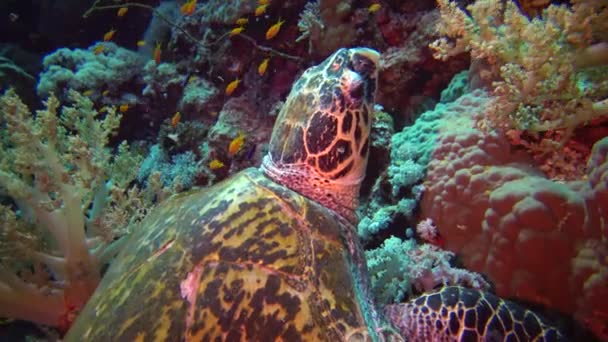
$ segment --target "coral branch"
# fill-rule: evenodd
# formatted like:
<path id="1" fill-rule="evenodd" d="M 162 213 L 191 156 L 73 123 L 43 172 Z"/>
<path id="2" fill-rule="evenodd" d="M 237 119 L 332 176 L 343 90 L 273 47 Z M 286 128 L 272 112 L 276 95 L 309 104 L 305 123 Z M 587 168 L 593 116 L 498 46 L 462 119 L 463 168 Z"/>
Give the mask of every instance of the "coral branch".
<path id="1" fill-rule="evenodd" d="M 117 251 L 113 242 L 126 233 L 129 226 L 137 222 L 140 215 L 135 215 L 146 203 L 133 201 L 129 196 L 117 196 L 126 190 L 113 187 L 112 192 L 106 189 L 110 175 L 122 187 L 132 181 L 141 158 L 130 152 L 127 144 L 120 144 L 117 157 L 112 155 L 107 147 L 109 137 L 119 127 L 120 115 L 111 107 L 102 120 L 95 118 L 98 114 L 89 99 L 73 91 L 68 92 L 74 106 L 64 106 L 59 114 L 59 101 L 52 95 L 46 103 L 46 109 L 38 111 L 34 117 L 12 89 L 0 97 L 0 191 L 13 200 L 11 207 L 0 205 L 0 316 L 21 319 L 54 326 L 69 324 L 68 318 L 85 304 L 100 280 L 102 262 L 107 262 Z"/>

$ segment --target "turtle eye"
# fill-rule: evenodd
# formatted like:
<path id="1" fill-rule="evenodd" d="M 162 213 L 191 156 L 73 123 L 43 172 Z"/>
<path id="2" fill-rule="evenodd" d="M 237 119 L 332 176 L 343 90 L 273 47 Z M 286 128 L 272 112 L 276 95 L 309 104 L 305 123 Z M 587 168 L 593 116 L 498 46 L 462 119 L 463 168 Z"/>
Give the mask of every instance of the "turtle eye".
<path id="1" fill-rule="evenodd" d="M 367 57 L 366 57 L 361 54 L 357 53 L 352 56 L 352 67 L 354 71 L 364 76 L 368 76 L 368 75 L 372 74 L 376 67 L 374 62 Z"/>

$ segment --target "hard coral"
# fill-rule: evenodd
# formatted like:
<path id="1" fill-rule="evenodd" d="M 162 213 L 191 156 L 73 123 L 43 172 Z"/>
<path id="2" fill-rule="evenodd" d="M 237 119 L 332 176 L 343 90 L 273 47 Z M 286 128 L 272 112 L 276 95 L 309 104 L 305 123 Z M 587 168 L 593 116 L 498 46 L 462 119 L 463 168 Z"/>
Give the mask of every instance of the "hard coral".
<path id="1" fill-rule="evenodd" d="M 66 89 L 72 89 L 82 92 L 89 90 L 97 91 L 96 96 L 100 96 L 101 92 L 107 89 L 116 93 L 136 81 L 138 71 L 142 70 L 144 59 L 136 53 L 118 46 L 111 42 L 104 42 L 104 52 L 96 55 L 93 50 L 93 46 L 86 50 L 61 48 L 46 56 L 43 61 L 44 70 L 40 75 L 37 91 L 40 96 L 46 97 L 53 93 L 62 98 L 68 95 Z"/>
<path id="2" fill-rule="evenodd" d="M 515 297 L 543 304 L 577 316 L 583 323 L 595 319 L 594 315 L 608 305 L 608 260 L 605 256 L 608 237 L 608 227 L 604 221 L 607 214 L 606 155 L 607 137 L 596 143 L 587 166 L 587 181 L 559 182 L 550 181 L 534 165 L 527 154 L 513 151 L 503 135 L 499 131 L 485 132 L 476 128 L 475 121 L 483 112 L 483 106 L 465 106 L 467 95 L 450 106 L 457 114 L 442 129 L 430 162 L 426 182 L 427 188 L 421 204 L 421 216 L 432 218 L 441 229 L 447 249 L 458 252 L 467 268 L 487 274 L 496 285 L 497 294 L 504 297 Z M 472 96 L 485 97 L 477 90 Z"/>
<path id="3" fill-rule="evenodd" d="M 100 278 L 101 266 L 113 256 L 118 245 L 115 240 L 126 233 L 127 227 L 141 217 L 138 211 L 144 206 L 138 199 L 138 189 L 126 190 L 140 161 L 124 142 L 119 146 L 117 155 L 113 155 L 107 147 L 109 139 L 120 123 L 121 116 L 111 107 L 103 119 L 99 119 L 91 100 L 71 90 L 68 96 L 74 104 L 59 111 L 59 101 L 52 95 L 46 103 L 46 109 L 38 111 L 34 117 L 13 91 L 9 90 L 0 99 L 0 188 L 10 199 L 0 210 L 0 316 L 22 319 L 53 326 L 67 328 L 74 313 L 83 306 L 96 287 Z"/>

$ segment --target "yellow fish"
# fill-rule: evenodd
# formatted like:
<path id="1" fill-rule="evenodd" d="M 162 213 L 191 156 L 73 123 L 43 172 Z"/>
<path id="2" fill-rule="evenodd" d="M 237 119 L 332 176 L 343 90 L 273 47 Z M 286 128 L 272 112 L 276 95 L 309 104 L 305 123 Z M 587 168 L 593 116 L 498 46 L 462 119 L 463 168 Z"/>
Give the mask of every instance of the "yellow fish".
<path id="1" fill-rule="evenodd" d="M 103 40 L 106 41 L 106 42 L 111 40 L 114 36 L 116 32 L 116 30 L 115 29 L 111 29 L 111 30 L 105 33 L 103 37 Z"/>
<path id="2" fill-rule="evenodd" d="M 257 7 L 256 8 L 254 13 L 256 17 L 260 16 L 266 12 L 266 7 L 267 9 L 268 4 L 262 4 Z"/>
<path id="3" fill-rule="evenodd" d="M 269 40 L 273 38 L 277 35 L 279 31 L 281 26 L 284 22 L 282 19 L 279 19 L 279 21 L 270 27 L 267 31 L 265 36 L 267 40 Z"/>
<path id="4" fill-rule="evenodd" d="M 173 116 L 171 119 L 171 125 L 174 129 L 177 126 L 181 119 L 181 114 L 178 110 Z"/>
<path id="5" fill-rule="evenodd" d="M 381 5 L 378 3 L 372 3 L 368 8 L 368 12 L 370 13 L 374 13 L 381 9 Z"/>
<path id="6" fill-rule="evenodd" d="M 259 64 L 258 69 L 258 73 L 260 76 L 264 76 L 265 72 L 266 73 L 268 65 L 270 58 L 266 58 Z"/>
<path id="7" fill-rule="evenodd" d="M 142 47 L 146 45 L 146 41 L 144 40 L 141 40 L 137 41 L 136 45 L 139 47 Z"/>
<path id="8" fill-rule="evenodd" d="M 120 17 L 124 16 L 127 12 L 128 11 L 128 7 L 121 7 L 117 12 L 117 16 Z"/>
<path id="9" fill-rule="evenodd" d="M 258 0 L 258 5 L 266 5 L 270 3 L 270 0 Z"/>
<path id="10" fill-rule="evenodd" d="M 110 92 L 109 90 L 105 90 L 102 92 L 102 96 L 108 96 Z"/>
<path id="11" fill-rule="evenodd" d="M 235 36 L 241 33 L 245 28 L 244 26 L 238 26 L 240 27 L 233 28 L 230 32 L 229 36 Z"/>
<path id="12" fill-rule="evenodd" d="M 237 137 L 232 140 L 229 145 L 228 149 L 228 153 L 230 157 L 234 157 L 241 149 L 244 143 L 245 137 L 241 132 L 239 132 Z"/>
<path id="13" fill-rule="evenodd" d="M 104 51 L 104 45 L 100 43 L 98 43 L 95 47 L 93 51 L 95 55 L 98 55 Z"/>
<path id="14" fill-rule="evenodd" d="M 159 42 L 157 42 L 153 53 L 153 57 L 156 65 L 160 64 L 161 60 L 161 43 Z"/>
<path id="15" fill-rule="evenodd" d="M 189 0 L 180 7 L 180 11 L 183 15 L 188 16 L 193 14 L 195 10 L 196 6 L 197 0 Z"/>
<path id="16" fill-rule="evenodd" d="M 241 80 L 238 78 L 228 84 L 225 90 L 225 94 L 228 96 L 229 96 L 236 90 Z"/>
<path id="17" fill-rule="evenodd" d="M 188 84 L 190 84 L 197 81 L 199 79 L 196 75 L 192 75 L 188 78 L 187 83 Z"/>
<path id="18" fill-rule="evenodd" d="M 129 104 L 123 104 L 119 106 L 119 111 L 122 113 L 124 113 L 128 111 L 129 109 Z"/>
<path id="19" fill-rule="evenodd" d="M 235 21 L 236 25 L 242 26 L 247 24 L 248 23 L 248 19 L 246 18 L 239 18 L 236 22 Z"/>
<path id="20" fill-rule="evenodd" d="M 210 162 L 209 163 L 209 168 L 212 170 L 216 170 L 221 168 L 224 167 L 224 163 L 218 159 L 214 159 Z"/>
<path id="21" fill-rule="evenodd" d="M 92 94 L 93 96 L 94 91 L 91 89 L 85 91 L 81 94 L 87 97 L 91 96 Z"/>

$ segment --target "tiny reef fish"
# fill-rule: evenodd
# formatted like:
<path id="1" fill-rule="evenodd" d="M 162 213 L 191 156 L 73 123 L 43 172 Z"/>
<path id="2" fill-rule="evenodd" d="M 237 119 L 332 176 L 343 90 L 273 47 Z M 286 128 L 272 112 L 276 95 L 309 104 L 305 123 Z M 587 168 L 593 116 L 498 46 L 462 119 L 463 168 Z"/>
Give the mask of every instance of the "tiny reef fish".
<path id="1" fill-rule="evenodd" d="M 106 42 L 112 40 L 116 32 L 116 30 L 115 29 L 111 29 L 111 30 L 105 33 L 103 37 L 103 40 Z"/>
<path id="2" fill-rule="evenodd" d="M 245 28 L 244 26 L 238 26 L 240 27 L 233 28 L 230 32 L 229 36 L 235 36 L 241 33 Z"/>
<path id="3" fill-rule="evenodd" d="M 368 10 L 369 13 L 374 13 L 381 9 L 381 5 L 378 3 L 374 3 L 370 5 L 367 10 Z"/>
<path id="4" fill-rule="evenodd" d="M 156 65 L 160 64 L 161 60 L 161 43 L 159 42 L 157 42 L 153 53 L 153 57 L 156 64 Z"/>
<path id="5" fill-rule="evenodd" d="M 124 113 L 128 111 L 129 109 L 129 104 L 123 104 L 119 106 L 119 111 L 122 113 Z"/>
<path id="6" fill-rule="evenodd" d="M 263 15 L 266 11 L 267 6 L 268 8 L 268 4 L 262 4 L 258 6 L 257 6 L 255 10 L 254 15 L 257 17 Z"/>
<path id="7" fill-rule="evenodd" d="M 171 125 L 174 129 L 177 126 L 181 119 L 181 113 L 178 111 L 172 116 L 171 121 Z"/>
<path id="8" fill-rule="evenodd" d="M 81 94 L 87 97 L 90 97 L 92 94 L 93 96 L 94 90 L 90 89 L 85 91 Z"/>
<path id="9" fill-rule="evenodd" d="M 95 47 L 93 51 L 95 55 L 98 55 L 104 51 L 104 45 L 100 43 L 98 43 Z"/>
<path id="10" fill-rule="evenodd" d="M 224 167 L 224 163 L 218 159 L 216 159 L 218 158 L 214 159 L 210 162 L 209 163 L 209 168 L 212 170 L 216 170 L 221 168 Z"/>
<path id="11" fill-rule="evenodd" d="M 268 65 L 270 58 L 266 58 L 259 64 L 258 69 L 258 73 L 260 76 L 264 76 L 265 72 L 266 73 Z"/>
<path id="12" fill-rule="evenodd" d="M 258 0 L 258 5 L 266 5 L 270 3 L 270 0 Z"/>
<path id="13" fill-rule="evenodd" d="M 243 26 L 247 24 L 248 23 L 248 19 L 246 18 L 240 18 L 236 20 L 235 24 L 241 26 Z"/>
<path id="14" fill-rule="evenodd" d="M 110 92 L 110 91 L 106 89 L 106 91 L 105 89 L 102 93 L 102 96 L 108 96 Z"/>
<path id="15" fill-rule="evenodd" d="M 183 4 L 180 8 L 180 13 L 186 16 L 189 16 L 193 14 L 195 10 L 196 6 L 197 0 L 189 0 Z"/>
<path id="16" fill-rule="evenodd" d="M 281 26 L 284 22 L 285 21 L 279 18 L 278 22 L 271 26 L 267 31 L 265 36 L 267 41 L 275 37 L 278 33 L 281 27 Z"/>
<path id="17" fill-rule="evenodd" d="M 241 132 L 239 132 L 237 137 L 234 138 L 230 143 L 228 149 L 228 153 L 230 157 L 234 157 L 241 149 L 243 146 L 245 138 L 245 135 Z"/>
<path id="18" fill-rule="evenodd" d="M 236 90 L 241 80 L 238 78 L 228 84 L 225 90 L 225 94 L 228 96 L 229 96 Z"/>
<path id="19" fill-rule="evenodd" d="M 139 47 L 142 47 L 146 45 L 146 41 L 144 40 L 141 40 L 137 41 L 136 45 Z"/>
<path id="20" fill-rule="evenodd" d="M 118 17 L 123 17 L 128 11 L 128 7 L 122 7 L 118 9 L 117 14 Z"/>

